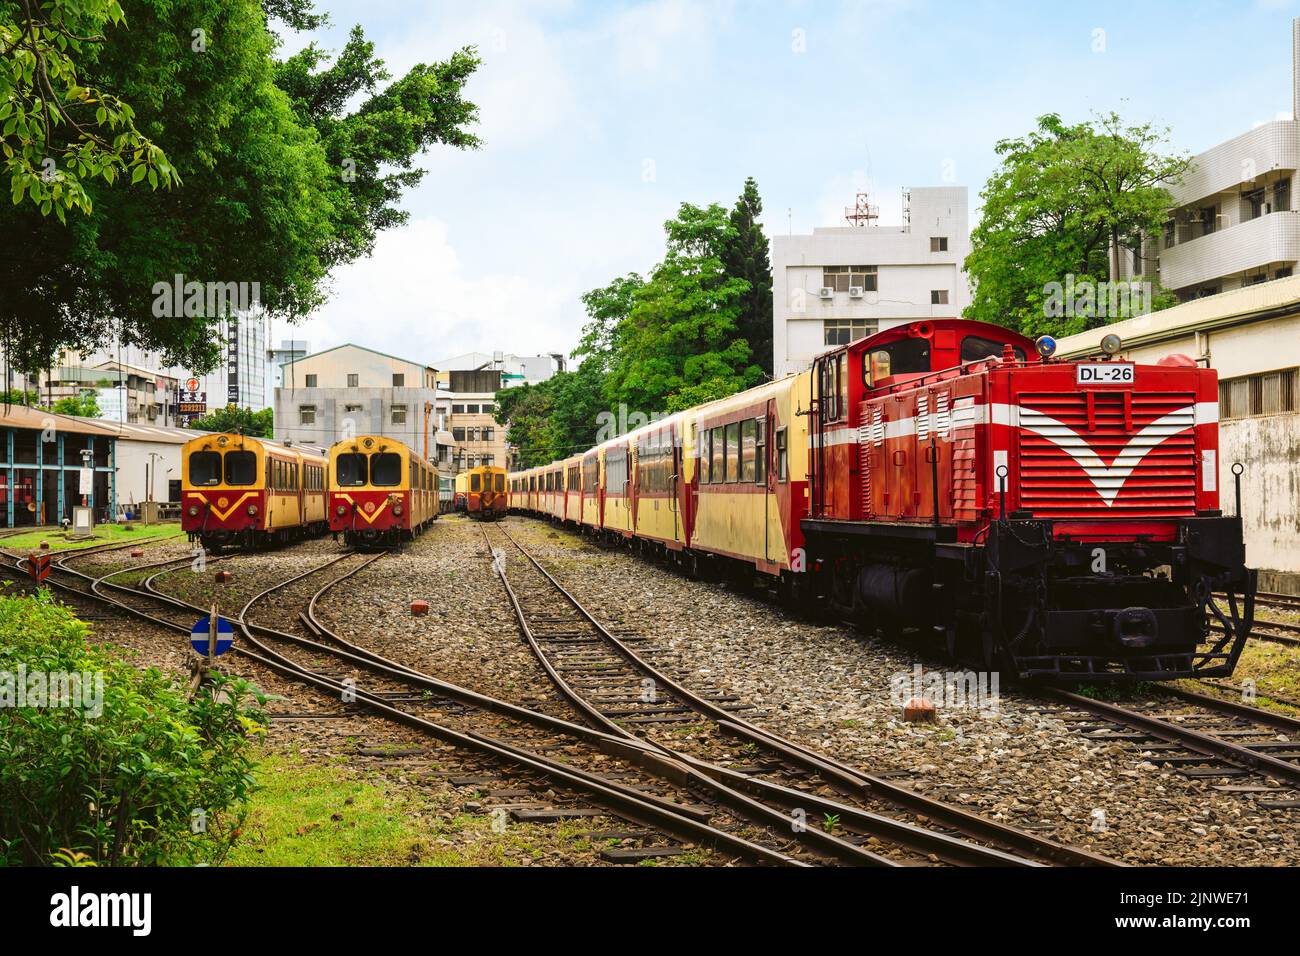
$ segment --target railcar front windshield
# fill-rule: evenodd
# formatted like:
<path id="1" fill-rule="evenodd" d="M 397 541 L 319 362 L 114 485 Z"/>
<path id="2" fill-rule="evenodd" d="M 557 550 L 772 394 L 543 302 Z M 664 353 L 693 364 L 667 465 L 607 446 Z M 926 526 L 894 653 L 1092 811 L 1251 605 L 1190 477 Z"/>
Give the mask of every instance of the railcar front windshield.
<path id="1" fill-rule="evenodd" d="M 191 453 L 189 460 L 189 473 L 190 483 L 195 486 L 217 485 L 221 483 L 222 469 L 221 455 L 217 452 L 211 451 L 198 451 Z"/>
<path id="2" fill-rule="evenodd" d="M 470 474 L 470 491 L 475 492 L 479 492 L 481 489 L 481 476 L 478 472 Z"/>
<path id="3" fill-rule="evenodd" d="M 249 451 L 230 451 L 225 453 L 225 483 L 229 485 L 250 485 L 255 483 L 257 479 L 257 465 L 255 452 Z"/>
<path id="4" fill-rule="evenodd" d="M 353 453 L 347 453 L 336 456 L 336 483 L 342 487 L 353 487 L 366 485 L 368 476 L 368 461 L 366 455 Z"/>
<path id="5" fill-rule="evenodd" d="M 494 477 L 494 490 L 498 493 L 503 493 L 505 490 L 505 475 L 501 473 L 497 473 Z"/>
<path id="6" fill-rule="evenodd" d="M 395 453 L 376 453 L 371 456 L 371 484 L 375 486 L 395 486 L 401 483 L 401 456 Z"/>

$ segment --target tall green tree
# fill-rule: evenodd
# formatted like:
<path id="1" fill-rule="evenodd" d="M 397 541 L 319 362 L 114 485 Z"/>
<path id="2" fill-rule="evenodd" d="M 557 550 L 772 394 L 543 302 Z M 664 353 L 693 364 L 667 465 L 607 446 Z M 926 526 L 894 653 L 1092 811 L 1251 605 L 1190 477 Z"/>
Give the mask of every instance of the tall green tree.
<path id="1" fill-rule="evenodd" d="M 196 430 L 231 433 L 271 439 L 274 435 L 273 410 L 269 408 L 254 412 L 250 408 L 231 405 L 212 409 L 205 415 L 193 419 L 188 427 Z"/>
<path id="2" fill-rule="evenodd" d="M 762 203 L 755 180 L 750 176 L 729 216 L 734 236 L 725 243 L 722 257 L 726 274 L 745 280 L 750 287 L 741 295 L 741 310 L 737 320 L 737 330 L 750 346 L 752 360 L 769 379 L 773 371 L 773 315 L 772 282 L 769 242 L 758 220 L 762 212 Z"/>
<path id="3" fill-rule="evenodd" d="M 1093 305 L 1056 315 L 1052 299 L 1067 282 L 1088 283 L 1117 279 L 1120 250 L 1141 252 L 1145 238 L 1160 231 L 1173 199 L 1166 186 L 1177 181 L 1191 165 L 1187 156 L 1165 154 L 1167 131 L 1148 124 L 1128 125 L 1114 112 L 1081 124 L 1069 125 L 1054 113 L 1039 118 L 1036 129 L 1022 138 L 1001 140 L 995 148 L 1002 162 L 983 189 L 981 220 L 972 233 L 972 250 L 964 266 L 975 287 L 973 302 L 964 312 L 967 317 L 1009 326 L 1027 333 L 1071 334 L 1115 319 Z M 1150 306 L 1157 308 L 1171 303 L 1171 297 L 1157 289 Z"/>
<path id="4" fill-rule="evenodd" d="M 201 283 L 242 283 L 270 313 L 293 321 L 324 302 L 329 270 L 371 250 L 376 232 L 403 221 L 396 198 L 419 178 L 415 157 L 430 144 L 477 145 L 464 128 L 474 122 L 475 110 L 462 96 L 464 81 L 478 64 L 471 50 L 457 52 L 445 63 L 417 67 L 392 84 L 357 30 L 338 60 L 329 64 L 314 46 L 279 65 L 268 16 L 277 16 L 291 29 L 313 29 L 325 21 L 303 0 L 123 0 L 131 34 L 83 47 L 78 65 L 79 86 L 109 90 L 130 106 L 138 133 L 160 147 L 180 180 L 169 189 L 143 190 L 89 178 L 83 181 L 91 206 L 68 215 L 66 227 L 31 202 L 0 208 L 0 233 L 11 239 L 0 253 L 0 335 L 15 367 L 31 372 L 45 367 L 62 347 L 88 351 L 115 339 L 162 352 L 166 361 L 202 371 L 213 368 L 221 355 L 215 332 L 222 315 L 160 306 L 158 288 L 178 276 Z M 11 9 L 15 0 L 0 0 L 0 9 Z"/>
<path id="5" fill-rule="evenodd" d="M 111 186 L 119 177 L 138 183 L 146 179 L 151 188 L 176 182 L 176 173 L 162 150 L 138 130 L 131 105 L 110 91 L 83 79 L 82 64 L 94 59 L 93 48 L 106 42 L 105 28 L 113 28 L 119 37 L 127 24 L 118 0 L 0 0 L 0 149 L 13 205 L 28 201 L 47 217 L 52 211 L 62 223 L 69 209 L 90 212 L 94 202 L 85 185 L 98 177 Z"/>
<path id="6" fill-rule="evenodd" d="M 676 218 L 665 223 L 667 246 L 665 258 L 642 285 L 631 290 L 630 310 L 613 331 L 605 394 L 611 406 L 624 405 L 638 413 L 671 412 L 733 393 L 761 381 L 762 369 L 750 362 L 751 349 L 739 332 L 738 324 L 749 282 L 728 274 L 721 256 L 736 236 L 726 209 L 716 203 L 704 208 L 683 202 Z"/>

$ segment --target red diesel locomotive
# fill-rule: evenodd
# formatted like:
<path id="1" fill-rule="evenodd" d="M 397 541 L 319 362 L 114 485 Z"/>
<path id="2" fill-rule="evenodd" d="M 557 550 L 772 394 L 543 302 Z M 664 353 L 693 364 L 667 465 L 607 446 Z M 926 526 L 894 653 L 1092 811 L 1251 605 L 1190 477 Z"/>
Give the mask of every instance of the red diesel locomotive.
<path id="1" fill-rule="evenodd" d="M 808 516 L 800 524 L 828 601 L 890 631 L 922 623 L 950 650 L 1027 677 L 1160 679 L 1230 674 L 1253 624 L 1255 573 L 1246 568 L 1240 510 L 1229 518 L 1219 508 L 1217 373 L 1178 356 L 1148 366 L 1113 360 L 1122 343 L 1112 335 L 1103 344 L 1108 360 L 1052 361 L 1055 344 L 1047 335 L 1034 342 L 1002 328 L 957 320 L 936 320 L 890 329 L 817 358 L 812 369 Z"/>

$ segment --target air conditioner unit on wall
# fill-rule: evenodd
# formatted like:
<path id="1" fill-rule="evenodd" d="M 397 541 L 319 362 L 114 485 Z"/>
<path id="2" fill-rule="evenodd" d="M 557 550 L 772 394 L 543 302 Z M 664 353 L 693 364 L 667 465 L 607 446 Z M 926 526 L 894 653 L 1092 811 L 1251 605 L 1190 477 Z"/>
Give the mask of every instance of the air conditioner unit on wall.
<path id="1" fill-rule="evenodd" d="M 832 299 L 834 295 L 834 291 L 833 288 L 827 287 L 821 287 L 819 290 L 819 298 L 824 299 Z"/>
<path id="2" fill-rule="evenodd" d="M 853 286 L 849 288 L 849 298 L 863 298 L 863 287 Z"/>

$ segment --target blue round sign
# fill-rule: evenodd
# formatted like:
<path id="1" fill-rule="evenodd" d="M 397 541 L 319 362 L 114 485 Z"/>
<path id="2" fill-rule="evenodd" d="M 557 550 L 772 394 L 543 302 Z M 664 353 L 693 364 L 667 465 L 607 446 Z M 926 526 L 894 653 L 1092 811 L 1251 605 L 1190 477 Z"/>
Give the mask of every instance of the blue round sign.
<path id="1" fill-rule="evenodd" d="M 196 622 L 191 631 L 191 645 L 198 653 L 207 656 L 209 647 L 209 617 L 203 617 Z M 222 617 L 218 617 L 218 630 L 215 651 L 217 655 L 223 654 L 229 650 L 233 644 L 234 630 L 232 622 Z"/>

